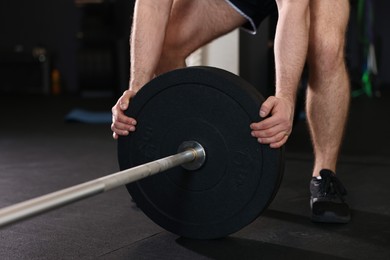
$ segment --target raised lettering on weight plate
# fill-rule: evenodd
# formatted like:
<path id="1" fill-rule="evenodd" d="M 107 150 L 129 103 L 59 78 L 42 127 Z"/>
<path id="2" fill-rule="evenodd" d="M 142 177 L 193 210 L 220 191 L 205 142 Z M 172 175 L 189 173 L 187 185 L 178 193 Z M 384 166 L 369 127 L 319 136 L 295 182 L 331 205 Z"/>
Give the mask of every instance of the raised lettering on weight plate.
<path id="1" fill-rule="evenodd" d="M 152 143 L 153 138 L 154 128 L 150 125 L 145 127 L 145 129 L 143 129 L 142 134 L 139 139 L 137 147 L 141 154 L 148 160 L 152 160 L 156 159 L 158 154 L 158 150 L 157 146 Z"/>
<path id="2" fill-rule="evenodd" d="M 238 190 L 245 185 L 246 180 L 251 170 L 251 159 L 247 154 L 247 153 L 239 151 L 236 151 L 233 155 L 232 166 L 232 170 L 235 190 Z"/>

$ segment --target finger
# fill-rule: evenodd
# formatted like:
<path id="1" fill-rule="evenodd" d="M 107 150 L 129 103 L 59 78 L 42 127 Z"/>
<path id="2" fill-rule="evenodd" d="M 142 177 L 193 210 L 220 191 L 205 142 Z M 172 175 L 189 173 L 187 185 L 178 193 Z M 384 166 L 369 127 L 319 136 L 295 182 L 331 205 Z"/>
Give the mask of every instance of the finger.
<path id="1" fill-rule="evenodd" d="M 264 130 L 267 129 L 271 128 L 279 124 L 280 122 L 278 121 L 280 121 L 277 117 L 273 116 L 274 117 L 269 117 L 261 121 L 256 123 L 252 123 L 250 126 L 250 128 L 254 131 Z"/>
<path id="2" fill-rule="evenodd" d="M 114 115 L 113 122 L 115 123 L 117 122 L 129 125 L 134 126 L 137 124 L 136 120 L 133 118 L 128 117 L 122 113 L 119 114 L 115 116 Z"/>
<path id="3" fill-rule="evenodd" d="M 134 132 L 135 130 L 136 129 L 134 125 L 125 124 L 117 121 L 112 123 L 112 128 L 114 128 L 120 130 L 126 130 L 130 132 Z"/>
<path id="4" fill-rule="evenodd" d="M 126 124 L 135 126 L 137 123 L 137 121 L 133 118 L 127 117 L 122 110 L 121 110 L 116 106 L 115 105 L 112 109 L 112 113 L 113 117 L 112 119 L 113 123 L 120 122 Z"/>
<path id="5" fill-rule="evenodd" d="M 288 133 L 284 132 L 280 132 L 270 137 L 259 138 L 257 139 L 259 143 L 266 144 L 278 143 L 283 140 L 287 135 L 288 137 Z"/>
<path id="6" fill-rule="evenodd" d="M 269 115 L 272 110 L 272 109 L 275 105 L 276 100 L 275 97 L 271 96 L 270 97 L 266 99 L 263 103 L 260 108 L 260 112 L 259 113 L 262 118 L 263 118 Z"/>
<path id="7" fill-rule="evenodd" d="M 129 131 L 128 130 L 118 129 L 113 125 L 115 124 L 112 124 L 111 126 L 111 130 L 115 133 L 113 133 L 113 137 L 115 138 L 114 134 L 123 136 L 127 136 L 129 133 Z"/>
<path id="8" fill-rule="evenodd" d="M 287 141 L 289 137 L 288 135 L 285 135 L 283 139 L 278 142 L 272 143 L 270 145 L 271 148 L 279 148 L 283 146 Z"/>
<path id="9" fill-rule="evenodd" d="M 278 124 L 270 128 L 259 130 L 255 130 L 251 132 L 251 134 L 253 137 L 262 138 L 266 138 L 274 136 L 281 132 L 285 132 L 284 133 L 288 132 L 288 129 L 284 127 L 280 124 Z"/>
<path id="10" fill-rule="evenodd" d="M 126 90 L 120 98 L 118 99 L 118 103 L 121 110 L 126 110 L 128 108 L 131 97 L 133 97 L 135 94 L 135 92 L 130 90 Z"/>

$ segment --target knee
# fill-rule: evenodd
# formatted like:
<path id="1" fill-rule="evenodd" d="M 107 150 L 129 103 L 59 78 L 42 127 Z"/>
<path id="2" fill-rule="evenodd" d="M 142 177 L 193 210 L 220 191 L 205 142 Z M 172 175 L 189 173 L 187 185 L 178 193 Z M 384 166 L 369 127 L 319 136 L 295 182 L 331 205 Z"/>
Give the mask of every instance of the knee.
<path id="1" fill-rule="evenodd" d="M 156 75 L 157 75 L 176 69 L 180 68 L 185 66 L 185 60 L 188 55 L 181 44 L 176 40 L 172 39 L 173 40 L 169 39 L 166 38 L 163 46 L 159 62 L 156 69 Z"/>
<path id="2" fill-rule="evenodd" d="M 185 47 L 185 43 L 182 41 L 177 37 L 171 37 L 167 34 L 162 49 L 162 58 L 165 58 L 173 60 L 180 60 L 185 59 L 188 55 Z"/>
<path id="3" fill-rule="evenodd" d="M 326 36 L 322 36 L 310 39 L 309 45 L 308 58 L 308 62 L 311 71 L 316 72 L 323 75 L 325 73 L 330 73 L 340 66 L 343 66 L 344 62 L 344 36 L 340 34 L 341 35 Z"/>
<path id="4" fill-rule="evenodd" d="M 185 64 L 185 60 L 194 50 L 191 41 L 191 35 L 185 30 L 179 26 L 176 26 L 176 24 L 171 24 L 167 29 L 162 49 L 160 60 L 160 66 L 162 70 L 169 70 L 173 68 L 183 67 Z"/>
<path id="5" fill-rule="evenodd" d="M 157 75 L 176 69 L 181 68 L 186 66 L 185 59 L 191 54 L 186 49 L 185 45 L 180 39 L 173 37 L 167 37 L 167 34 L 162 48 L 160 59 L 156 69 L 156 75 Z"/>

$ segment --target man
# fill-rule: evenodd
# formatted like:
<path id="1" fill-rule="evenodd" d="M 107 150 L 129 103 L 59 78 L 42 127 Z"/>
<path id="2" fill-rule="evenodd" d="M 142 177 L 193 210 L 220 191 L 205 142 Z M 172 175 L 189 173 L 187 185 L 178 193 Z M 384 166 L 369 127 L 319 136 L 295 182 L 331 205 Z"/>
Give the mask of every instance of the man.
<path id="1" fill-rule="evenodd" d="M 241 26 L 253 32 L 264 18 L 276 7 L 279 15 L 275 38 L 276 91 L 274 96 L 269 97 L 262 105 L 259 112 L 264 121 L 251 123 L 252 135 L 260 143 L 269 145 L 273 148 L 278 148 L 285 144 L 291 132 L 297 88 L 305 61 L 309 66 L 309 82 L 307 94 L 307 116 L 315 154 L 315 160 L 310 187 L 311 193 L 312 221 L 346 223 L 350 220 L 349 208 L 344 200 L 345 190 L 335 175 L 337 159 L 341 143 L 349 105 L 349 82 L 344 61 L 344 39 L 349 13 L 349 0 L 263 0 L 137 0 L 135 5 L 131 41 L 131 66 L 129 90 L 125 91 L 113 108 L 113 123 L 111 127 L 115 140 L 120 135 L 127 135 L 136 130 L 136 119 L 126 117 L 123 111 L 127 109 L 130 100 L 140 88 L 156 75 L 185 66 L 185 58 L 198 48 L 223 35 Z"/>

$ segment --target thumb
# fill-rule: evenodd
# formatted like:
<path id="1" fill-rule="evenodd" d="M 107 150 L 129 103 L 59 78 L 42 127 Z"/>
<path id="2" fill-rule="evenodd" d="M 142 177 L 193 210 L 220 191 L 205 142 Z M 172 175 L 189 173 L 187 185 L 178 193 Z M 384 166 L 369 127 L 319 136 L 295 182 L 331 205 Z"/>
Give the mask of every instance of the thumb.
<path id="1" fill-rule="evenodd" d="M 121 100 L 120 102 L 120 106 L 121 110 L 126 110 L 128 108 L 129 102 L 125 100 Z"/>
<path id="2" fill-rule="evenodd" d="M 273 108 L 276 100 L 275 99 L 272 95 L 271 97 L 267 98 L 266 101 L 264 101 L 260 108 L 260 112 L 259 113 L 262 118 L 263 118 L 269 115 Z"/>
<path id="3" fill-rule="evenodd" d="M 131 97 L 135 95 L 134 94 L 133 91 L 129 90 L 126 90 L 120 98 L 119 101 L 119 103 L 121 110 L 126 110 L 128 108 L 130 100 Z"/>

